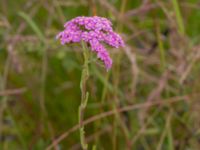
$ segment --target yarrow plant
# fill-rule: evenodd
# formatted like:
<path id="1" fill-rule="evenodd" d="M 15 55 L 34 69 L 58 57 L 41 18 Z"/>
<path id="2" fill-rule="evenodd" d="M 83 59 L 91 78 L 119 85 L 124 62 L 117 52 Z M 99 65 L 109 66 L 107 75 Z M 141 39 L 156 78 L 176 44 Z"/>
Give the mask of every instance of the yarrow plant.
<path id="1" fill-rule="evenodd" d="M 105 47 L 106 44 L 112 47 L 118 48 L 124 46 L 124 43 L 122 39 L 118 34 L 113 31 L 112 27 L 112 23 L 107 19 L 102 17 L 95 16 L 93 17 L 77 17 L 65 23 L 64 28 L 65 26 L 65 29 L 57 35 L 57 39 L 59 39 L 64 46 L 64 44 L 73 43 L 77 43 L 81 42 L 83 47 L 84 61 L 84 65 L 82 70 L 81 83 L 80 81 L 81 97 L 81 104 L 79 107 L 79 117 L 80 137 L 81 145 L 83 150 L 87 150 L 87 146 L 85 138 L 84 124 L 83 121 L 84 117 L 84 113 L 87 103 L 89 94 L 86 89 L 86 83 L 89 76 L 89 66 L 88 68 L 89 60 L 89 55 L 88 50 L 85 43 L 87 43 L 87 44 L 91 50 L 97 53 L 97 57 L 103 61 L 107 70 L 111 68 L 112 64 L 112 60 L 110 57 L 108 52 Z"/>
<path id="2" fill-rule="evenodd" d="M 65 27 L 64 31 L 60 32 L 57 36 L 57 39 L 60 39 L 62 45 L 69 43 L 77 43 L 83 41 L 89 44 L 91 50 L 97 53 L 97 57 L 103 61 L 107 70 L 111 68 L 112 64 L 112 60 L 109 55 L 109 54 L 104 45 L 105 44 L 109 45 L 116 48 L 123 47 L 124 43 L 122 39 L 118 34 L 113 31 L 112 27 L 112 23 L 107 19 L 102 17 L 95 16 L 93 17 L 77 17 L 65 23 L 64 27 Z"/>

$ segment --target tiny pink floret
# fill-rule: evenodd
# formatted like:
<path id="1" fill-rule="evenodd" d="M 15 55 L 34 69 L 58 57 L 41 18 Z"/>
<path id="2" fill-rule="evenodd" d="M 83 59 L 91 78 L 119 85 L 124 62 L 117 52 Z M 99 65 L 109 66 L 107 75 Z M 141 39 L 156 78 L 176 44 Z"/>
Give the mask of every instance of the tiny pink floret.
<path id="1" fill-rule="evenodd" d="M 77 43 L 82 41 L 82 40 L 90 45 L 92 51 L 96 52 L 97 53 L 97 57 L 103 61 L 107 70 L 111 68 L 112 64 L 112 60 L 110 57 L 108 52 L 103 44 L 104 43 L 116 48 L 123 47 L 124 47 L 124 43 L 122 39 L 119 34 L 115 33 L 112 28 L 112 24 L 108 19 L 101 17 L 96 16 L 92 17 L 86 17 L 82 16 L 84 17 L 77 17 L 69 21 L 64 24 L 65 29 L 56 36 L 57 39 L 60 39 L 62 45 L 69 43 Z"/>

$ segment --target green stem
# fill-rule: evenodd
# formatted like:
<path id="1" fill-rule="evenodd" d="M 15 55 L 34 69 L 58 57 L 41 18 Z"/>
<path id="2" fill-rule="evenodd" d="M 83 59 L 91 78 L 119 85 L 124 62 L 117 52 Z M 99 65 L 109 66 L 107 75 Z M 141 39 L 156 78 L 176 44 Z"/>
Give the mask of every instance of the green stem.
<path id="1" fill-rule="evenodd" d="M 185 30 L 183 21 L 180 9 L 179 5 L 177 0 L 172 0 L 172 2 L 174 9 L 177 20 L 178 28 L 179 28 L 179 32 L 183 35 L 185 34 Z"/>
<path id="2" fill-rule="evenodd" d="M 160 24 L 158 20 L 156 20 L 156 30 L 158 45 L 160 53 L 161 67 L 161 71 L 164 71 L 166 66 L 166 62 L 165 53 L 163 42 L 161 37 Z"/>
<path id="3" fill-rule="evenodd" d="M 79 107 L 79 114 L 80 136 L 81 145 L 83 150 L 87 150 L 89 148 L 87 148 L 88 146 L 85 139 L 85 132 L 83 123 L 84 117 L 85 107 L 86 109 L 89 94 L 86 89 L 86 84 L 89 77 L 89 66 L 88 68 L 89 60 L 89 52 L 84 42 L 82 42 L 83 53 L 84 57 L 84 63 L 82 71 L 81 82 L 80 80 L 81 97 L 81 103 Z"/>

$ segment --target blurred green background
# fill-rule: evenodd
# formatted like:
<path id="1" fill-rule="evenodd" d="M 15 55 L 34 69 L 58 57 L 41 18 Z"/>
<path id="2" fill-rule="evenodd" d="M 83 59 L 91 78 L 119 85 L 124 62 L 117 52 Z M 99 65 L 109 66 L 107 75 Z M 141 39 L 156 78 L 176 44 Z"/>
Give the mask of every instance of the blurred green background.
<path id="1" fill-rule="evenodd" d="M 80 83 L 83 60 L 81 44 L 71 44 L 63 46 L 54 37 L 62 30 L 65 22 L 77 16 L 91 16 L 96 15 L 108 18 L 112 21 L 114 30 L 122 36 L 126 44 L 125 48 L 118 49 L 108 48 L 113 61 L 113 68 L 107 73 L 101 61 L 97 60 L 95 55 L 89 66 L 90 74 L 87 84 L 87 88 L 89 92 L 89 99 L 84 118 L 96 118 L 85 125 L 86 137 L 88 149 L 101 150 L 200 150 L 200 144 L 200 59 L 200 0 L 0 0 L 0 150 L 45 150 L 62 135 L 66 137 L 56 143 L 49 149 L 62 150 L 81 150 L 78 127 L 78 109 L 81 97 L 80 88 Z M 108 116 L 104 115 L 108 112 L 112 112 Z M 72 132 L 69 130 L 76 125 Z"/>

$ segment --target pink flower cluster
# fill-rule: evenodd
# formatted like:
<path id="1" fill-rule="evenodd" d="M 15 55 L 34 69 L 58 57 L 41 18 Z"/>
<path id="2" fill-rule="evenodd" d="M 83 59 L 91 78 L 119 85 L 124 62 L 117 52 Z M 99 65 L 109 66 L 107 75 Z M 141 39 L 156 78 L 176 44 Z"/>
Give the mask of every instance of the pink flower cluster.
<path id="1" fill-rule="evenodd" d="M 107 19 L 102 17 L 95 16 L 93 17 L 77 17 L 65 23 L 64 27 L 65 27 L 64 31 L 61 32 L 57 35 L 57 39 L 60 39 L 62 45 L 63 44 L 70 43 L 81 42 L 82 40 L 90 45 L 91 49 L 91 50 L 96 52 L 98 57 L 99 58 L 103 61 L 108 71 L 111 68 L 112 64 L 112 60 L 109 55 L 103 43 L 105 43 L 111 46 L 116 48 L 123 47 L 124 43 L 122 39 L 118 34 L 113 31 L 112 27 L 112 23 Z"/>

